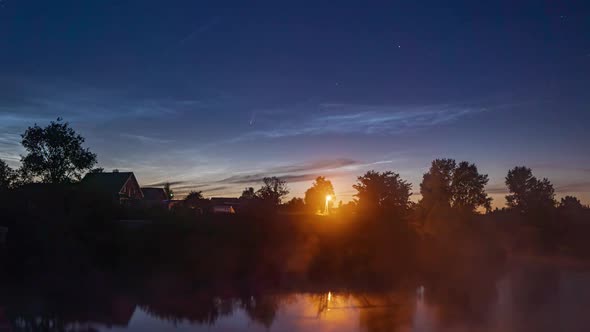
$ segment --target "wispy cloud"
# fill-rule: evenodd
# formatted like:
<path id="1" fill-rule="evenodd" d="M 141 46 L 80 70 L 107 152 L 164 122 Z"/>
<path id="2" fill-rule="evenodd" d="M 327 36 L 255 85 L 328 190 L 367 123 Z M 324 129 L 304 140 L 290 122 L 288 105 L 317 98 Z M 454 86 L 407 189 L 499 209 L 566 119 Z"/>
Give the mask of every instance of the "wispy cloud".
<path id="1" fill-rule="evenodd" d="M 360 105 L 350 104 L 324 103 L 314 106 L 298 107 L 291 112 L 291 117 L 283 114 L 281 118 L 266 120 L 273 125 L 251 132 L 237 138 L 236 140 L 252 139 L 257 137 L 276 138 L 305 135 L 340 134 L 354 134 L 379 135 L 397 134 L 412 130 L 422 129 L 453 122 L 463 117 L 488 110 L 488 108 L 481 106 L 455 105 L 450 104 L 427 106 Z"/>
<path id="2" fill-rule="evenodd" d="M 164 139 L 156 137 L 144 136 L 146 135 L 128 134 L 124 133 L 119 135 L 122 137 L 127 138 L 128 138 L 139 141 L 139 142 L 147 144 L 164 144 L 173 142 L 173 140 Z"/>
<path id="3" fill-rule="evenodd" d="M 188 100 L 156 99 L 133 97 L 117 91 L 111 91 L 87 86 L 69 81 L 49 81 L 42 79 L 25 79 L 17 77 L 0 77 L 0 116 L 3 120 L 3 124 L 9 123 L 14 124 L 25 123 L 30 124 L 35 121 L 54 120 L 58 115 L 70 121 L 106 121 L 124 118 L 141 118 L 166 117 L 175 115 L 187 107 L 195 107 L 195 101 Z"/>
<path id="4" fill-rule="evenodd" d="M 567 193 L 582 192 L 590 192 L 590 181 L 579 181 L 581 182 L 574 183 L 570 183 L 556 186 L 555 190 L 557 193 L 561 193 L 565 194 Z"/>
<path id="5" fill-rule="evenodd" d="M 506 186 L 504 185 L 498 184 L 494 184 L 486 187 L 485 189 L 488 194 L 508 194 L 508 190 Z"/>
<path id="6" fill-rule="evenodd" d="M 19 145 L 21 140 L 21 136 L 17 134 L 11 133 L 0 133 L 0 146 L 10 146 Z"/>
<path id="7" fill-rule="evenodd" d="M 558 194 L 578 193 L 583 192 L 590 192 L 590 181 L 580 181 L 574 183 L 556 184 L 554 185 L 555 191 Z M 503 194 L 507 195 L 509 192 L 506 186 L 498 184 L 499 185 L 491 185 L 485 188 L 488 194 Z"/>
<path id="8" fill-rule="evenodd" d="M 547 163 L 535 163 L 537 164 L 533 164 L 530 166 L 534 171 L 537 169 L 541 169 L 553 171 L 557 171 L 566 172 L 570 173 L 571 172 L 590 173 L 590 168 L 586 167 L 581 167 L 567 164 Z"/>
<path id="9" fill-rule="evenodd" d="M 338 158 L 336 159 L 318 160 L 313 162 L 290 165 L 285 165 L 273 167 L 268 169 L 269 173 L 279 173 L 302 172 L 307 172 L 305 171 L 332 169 L 361 164 L 360 162 L 352 159 L 344 158 Z"/>
<path id="10" fill-rule="evenodd" d="M 161 181 L 163 182 L 158 182 L 150 183 L 146 185 L 143 186 L 148 187 L 162 187 L 168 184 L 171 186 L 176 186 L 176 188 L 183 188 L 178 186 L 179 185 L 187 183 L 187 181 Z"/>
<path id="11" fill-rule="evenodd" d="M 333 178 L 344 176 L 359 168 L 385 163 L 391 161 L 363 162 L 347 158 L 328 159 L 316 160 L 308 162 L 288 164 L 283 164 L 256 169 L 234 172 L 233 175 L 223 177 L 226 173 L 209 174 L 207 177 L 199 176 L 195 178 L 180 179 L 169 181 L 170 185 L 178 194 L 183 195 L 193 190 L 201 190 L 205 193 L 210 193 L 225 194 L 237 192 L 240 193 L 244 186 L 249 185 L 255 186 L 261 183 L 264 178 L 275 176 L 280 178 L 289 183 L 305 182 L 314 180 L 317 176 L 324 175 Z M 155 181 L 145 186 L 161 187 L 168 181 Z"/>
<path id="12" fill-rule="evenodd" d="M 292 174 L 278 174 L 258 173 L 256 174 L 245 174 L 232 176 L 219 181 L 220 183 L 235 184 L 249 184 L 261 182 L 266 177 L 275 176 L 287 182 L 295 183 L 296 182 L 310 181 L 316 178 L 322 174 L 316 173 Z M 338 177 L 346 174 L 342 172 L 329 172 L 330 177 Z"/>
<path id="13" fill-rule="evenodd" d="M 394 162 L 390 160 L 370 162 L 361 162 L 356 160 L 345 158 L 337 158 L 335 159 L 317 160 L 312 162 L 289 165 L 280 165 L 252 172 L 245 172 L 225 178 L 219 181 L 220 183 L 235 184 L 250 184 L 260 182 L 266 177 L 275 176 L 292 183 L 297 182 L 311 181 L 319 176 L 324 175 L 334 178 L 347 175 L 352 171 L 360 168 L 389 163 Z"/>

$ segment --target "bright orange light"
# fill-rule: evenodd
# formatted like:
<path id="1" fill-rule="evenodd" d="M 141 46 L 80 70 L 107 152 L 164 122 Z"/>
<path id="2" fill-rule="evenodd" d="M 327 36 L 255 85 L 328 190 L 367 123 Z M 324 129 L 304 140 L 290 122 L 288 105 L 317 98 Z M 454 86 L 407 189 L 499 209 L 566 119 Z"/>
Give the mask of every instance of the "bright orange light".
<path id="1" fill-rule="evenodd" d="M 330 214 L 329 213 L 329 203 L 332 199 L 332 197 L 331 195 L 327 195 L 326 198 L 324 210 L 323 214 L 326 215 Z"/>

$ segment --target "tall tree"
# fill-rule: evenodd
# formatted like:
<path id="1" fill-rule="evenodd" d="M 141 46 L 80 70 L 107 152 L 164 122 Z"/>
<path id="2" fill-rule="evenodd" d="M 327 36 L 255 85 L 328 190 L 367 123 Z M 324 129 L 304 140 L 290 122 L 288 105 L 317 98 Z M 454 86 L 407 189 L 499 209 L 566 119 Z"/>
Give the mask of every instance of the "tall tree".
<path id="1" fill-rule="evenodd" d="M 453 173 L 456 167 L 456 162 L 452 159 L 435 159 L 432 163 L 428 172 L 423 175 L 423 180 L 420 186 L 420 192 L 422 196 L 421 205 L 428 210 L 436 206 L 446 207 L 450 207 L 451 204 L 452 192 L 451 186 L 453 178 Z"/>
<path id="2" fill-rule="evenodd" d="M 331 197 L 331 201 L 334 201 L 335 197 L 333 185 L 332 185 L 331 181 L 322 176 L 318 176 L 315 180 L 312 185 L 305 193 L 305 204 L 314 212 L 321 211 L 325 206 L 326 198 L 329 194 Z"/>
<path id="3" fill-rule="evenodd" d="M 192 191 L 185 197 L 184 202 L 185 206 L 193 208 L 197 208 L 201 205 L 203 201 L 205 201 L 203 194 L 202 196 L 202 191 Z"/>
<path id="4" fill-rule="evenodd" d="M 371 170 L 366 173 L 362 176 L 358 177 L 358 182 L 352 186 L 357 192 L 356 197 L 357 197 L 359 209 L 370 212 L 381 212 L 385 211 L 403 214 L 407 212 L 410 206 L 411 184 L 402 179 L 398 174 L 390 171 L 382 172 L 382 173 Z"/>
<path id="5" fill-rule="evenodd" d="M 14 170 L 9 167 L 4 161 L 0 159 L 0 190 L 6 190 L 12 188 L 16 180 L 17 174 Z"/>
<path id="6" fill-rule="evenodd" d="M 456 208 L 467 210 L 472 212 L 480 206 L 485 208 L 488 213 L 491 209 L 491 199 L 484 190 L 489 180 L 487 174 L 479 174 L 478 170 L 475 164 L 470 164 L 465 161 L 461 161 L 453 171 L 452 181 L 451 182 L 451 205 Z"/>
<path id="7" fill-rule="evenodd" d="M 79 180 L 85 172 L 91 169 L 96 163 L 96 155 L 87 149 L 83 148 L 84 138 L 73 130 L 67 122 L 62 122 L 62 118 L 58 118 L 57 121 L 53 121 L 47 126 L 43 128 L 36 125 L 28 128 L 22 136 L 22 145 L 28 153 L 21 158 L 23 172 L 46 183 L 62 183 L 75 181 Z"/>
<path id="8" fill-rule="evenodd" d="M 263 185 L 257 192 L 257 196 L 264 201 L 276 206 L 280 204 L 285 196 L 289 194 L 289 190 L 288 189 L 285 181 L 277 177 L 265 177 L 263 180 Z"/>
<path id="9" fill-rule="evenodd" d="M 516 167 L 508 171 L 505 181 L 510 194 L 506 196 L 507 205 L 511 208 L 515 208 L 521 211 L 531 211 L 532 209 L 554 207 L 555 205 L 555 194 L 553 186 L 548 179 L 544 178 L 540 180 L 533 176 L 532 169 L 525 167 Z"/>
<path id="10" fill-rule="evenodd" d="M 455 208 L 473 212 L 479 207 L 484 207 L 488 212 L 491 208 L 491 199 L 485 191 L 485 186 L 488 182 L 488 176 L 484 174 L 480 174 L 475 164 L 462 161 L 458 165 L 454 159 L 437 159 L 432 162 L 431 167 L 428 172 L 424 174 L 422 183 L 420 185 L 422 197 L 420 204 L 424 209 L 428 211 L 436 207 L 441 208 Z"/>
<path id="11" fill-rule="evenodd" d="M 174 193 L 171 187 L 170 182 L 169 184 L 168 182 L 164 184 L 164 188 L 163 188 L 166 194 L 167 199 L 172 200 L 174 197 Z"/>

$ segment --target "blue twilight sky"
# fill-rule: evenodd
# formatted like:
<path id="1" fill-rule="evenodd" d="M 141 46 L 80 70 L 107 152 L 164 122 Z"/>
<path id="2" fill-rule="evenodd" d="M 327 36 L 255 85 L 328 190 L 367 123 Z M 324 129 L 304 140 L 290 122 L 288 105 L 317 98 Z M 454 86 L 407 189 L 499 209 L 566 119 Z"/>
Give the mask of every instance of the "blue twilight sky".
<path id="1" fill-rule="evenodd" d="M 537 176 L 551 178 L 559 194 L 574 193 L 590 204 L 590 3 L 586 1 L 268 1 L 36 0 L 0 0 L 0 158 L 18 167 L 20 134 L 32 123 L 44 125 L 60 115 L 87 139 L 85 144 L 98 154 L 100 167 L 134 171 L 142 185 L 155 185 L 170 180 L 180 194 L 196 188 L 209 196 L 238 195 L 245 186 L 258 186 L 263 175 L 283 176 L 289 183 L 293 196 L 300 196 L 316 175 L 325 175 L 334 181 L 337 199 L 350 200 L 355 177 L 370 169 L 395 171 L 413 183 L 416 193 L 421 176 L 433 158 L 447 157 L 474 162 L 490 177 L 489 192 L 494 194 L 495 205 L 503 205 L 503 179 L 508 169 L 519 164 L 531 167 Z"/>

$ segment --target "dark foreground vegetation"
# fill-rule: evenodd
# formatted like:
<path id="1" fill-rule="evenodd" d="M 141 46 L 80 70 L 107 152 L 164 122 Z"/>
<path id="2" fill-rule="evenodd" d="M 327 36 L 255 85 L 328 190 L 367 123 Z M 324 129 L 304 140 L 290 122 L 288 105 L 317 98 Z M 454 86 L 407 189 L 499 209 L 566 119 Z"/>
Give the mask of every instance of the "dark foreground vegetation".
<path id="1" fill-rule="evenodd" d="M 584 240 L 575 248 L 571 237 L 586 229 L 560 229 L 547 245 L 544 233 L 523 216 L 506 212 L 486 215 L 442 216 L 440 220 L 419 220 L 414 214 L 403 222 L 384 215 L 323 215 L 264 212 L 251 214 L 186 216 L 166 213 L 153 216 L 152 223 L 143 225 L 124 224 L 99 213 L 92 219 L 38 217 L 34 219 L 19 218 L 10 228 L 10 236 L 1 252 L 0 305 L 13 325 L 23 331 L 72 331 L 70 323 L 97 322 L 111 326 L 126 326 L 133 308 L 137 307 L 156 317 L 173 322 L 184 320 L 208 325 L 239 307 L 253 320 L 270 327 L 282 300 L 287 302 L 290 292 L 317 294 L 319 298 L 328 292 L 382 294 L 392 289 L 415 289 L 422 285 L 429 291 L 429 299 L 443 303 L 444 309 L 453 311 L 457 318 L 484 312 L 488 303 L 494 299 L 495 283 L 505 271 L 508 255 L 588 255 Z M 427 226 L 443 221 L 445 226 Z M 563 218 L 557 210 L 555 218 Z"/>

